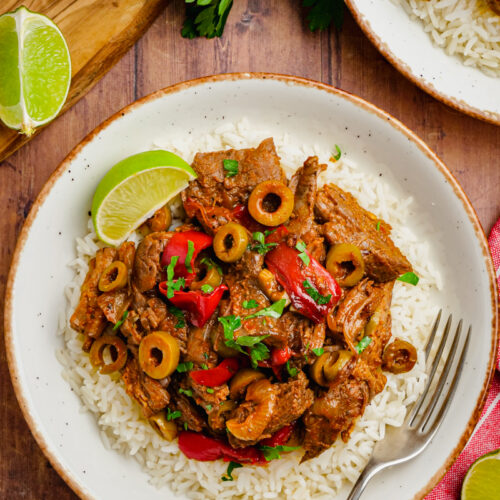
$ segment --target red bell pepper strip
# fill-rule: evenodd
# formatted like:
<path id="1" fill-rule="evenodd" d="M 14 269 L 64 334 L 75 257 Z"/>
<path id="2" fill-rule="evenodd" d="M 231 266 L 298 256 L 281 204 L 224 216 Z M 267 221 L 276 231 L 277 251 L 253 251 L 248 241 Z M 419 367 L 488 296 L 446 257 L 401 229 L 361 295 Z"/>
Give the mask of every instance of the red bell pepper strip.
<path id="1" fill-rule="evenodd" d="M 196 275 L 194 268 L 194 263 L 196 258 L 200 251 L 212 245 L 213 238 L 205 233 L 199 231 L 189 230 L 190 231 L 179 232 L 175 233 L 169 241 L 163 252 L 161 259 L 161 265 L 163 269 L 170 264 L 172 257 L 177 256 L 179 257 L 174 269 L 174 274 L 176 278 L 183 277 L 186 281 L 186 285 L 189 285 L 194 279 Z M 186 264 L 186 259 L 189 249 L 189 241 L 191 241 L 193 249 L 192 254 Z"/>
<path id="2" fill-rule="evenodd" d="M 280 243 L 289 233 L 288 229 L 284 226 L 280 225 L 270 232 L 271 233 L 266 236 L 265 242 L 268 243 Z"/>
<path id="3" fill-rule="evenodd" d="M 197 327 L 202 327 L 212 315 L 216 309 L 222 297 L 224 291 L 228 290 L 227 286 L 222 284 L 217 287 L 209 294 L 205 294 L 201 290 L 189 291 L 174 291 L 174 296 L 169 299 L 172 304 L 186 312 L 186 317 L 190 323 Z M 163 295 L 167 296 L 167 281 L 159 283 L 159 290 Z"/>
<path id="4" fill-rule="evenodd" d="M 180 449 L 188 458 L 203 461 L 211 461 L 223 458 L 226 461 L 235 461 L 240 463 L 261 464 L 265 464 L 266 461 L 261 451 L 254 447 L 250 447 L 238 449 L 234 449 L 221 439 L 212 438 L 199 433 L 188 431 L 182 431 L 179 435 L 178 444 Z"/>
<path id="5" fill-rule="evenodd" d="M 251 216 L 246 205 L 237 205 L 232 211 L 232 215 L 235 220 L 251 232 L 263 232 L 272 228 L 270 228 L 259 223 Z"/>
<path id="6" fill-rule="evenodd" d="M 291 423 L 293 424 L 286 425 L 279 430 L 269 438 L 264 439 L 259 442 L 260 445 L 273 447 L 281 445 L 285 445 L 288 441 L 295 427 L 295 423 Z"/>
<path id="7" fill-rule="evenodd" d="M 204 370 L 202 369 L 189 372 L 191 377 L 198 384 L 209 387 L 214 387 L 222 385 L 226 382 L 236 373 L 239 368 L 240 364 L 237 358 L 228 358 L 224 360 L 217 366 L 213 368 Z"/>
<path id="8" fill-rule="evenodd" d="M 281 242 L 278 246 L 266 254 L 265 259 L 266 265 L 286 291 L 294 308 L 307 317 L 317 323 L 323 321 L 329 311 L 340 298 L 341 292 L 339 285 L 327 270 L 307 252 L 310 259 L 309 266 L 305 265 L 299 257 L 299 251 Z M 322 296 L 332 295 L 327 304 L 318 304 L 305 289 L 304 281 L 309 282 Z"/>
<path id="9" fill-rule="evenodd" d="M 284 364 L 290 359 L 292 355 L 292 350 L 288 347 L 283 348 L 273 348 L 271 352 L 271 365 L 275 366 L 279 366 Z"/>

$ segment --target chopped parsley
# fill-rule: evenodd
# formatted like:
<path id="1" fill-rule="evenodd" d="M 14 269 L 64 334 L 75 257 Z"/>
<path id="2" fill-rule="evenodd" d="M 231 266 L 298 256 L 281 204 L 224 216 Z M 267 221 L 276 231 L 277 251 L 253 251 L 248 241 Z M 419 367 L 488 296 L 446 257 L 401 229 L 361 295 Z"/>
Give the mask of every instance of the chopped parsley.
<path id="1" fill-rule="evenodd" d="M 372 341 L 371 337 L 367 336 L 366 336 L 362 338 L 362 339 L 355 347 L 357 353 L 360 354 L 362 353 L 371 342 Z"/>
<path id="2" fill-rule="evenodd" d="M 128 316 L 129 312 L 127 309 L 123 314 L 120 320 L 114 325 L 112 329 L 115 330 L 117 330 L 124 322 Z"/>
<path id="3" fill-rule="evenodd" d="M 189 390 L 185 390 L 181 388 L 178 389 L 179 394 L 184 394 L 189 397 L 192 397 L 193 393 L 192 390 L 188 389 Z"/>
<path id="4" fill-rule="evenodd" d="M 341 157 L 342 153 L 338 145 L 336 144 L 335 143 L 335 148 L 337 153 L 334 156 L 332 153 L 332 158 L 336 161 L 338 161 Z"/>
<path id="5" fill-rule="evenodd" d="M 414 286 L 418 284 L 419 280 L 419 278 L 415 273 L 411 272 L 408 272 L 398 277 L 397 280 L 414 285 Z"/>
<path id="6" fill-rule="evenodd" d="M 318 348 L 312 349 L 313 353 L 317 356 L 319 357 L 320 356 L 324 353 L 324 349 L 325 348 L 322 347 Z"/>
<path id="7" fill-rule="evenodd" d="M 188 272 L 192 274 L 193 270 L 191 263 L 194 253 L 194 245 L 193 241 L 189 240 L 188 241 L 188 250 L 185 259 L 185 265 Z"/>
<path id="8" fill-rule="evenodd" d="M 203 364 L 202 362 L 201 367 L 203 370 L 207 370 L 209 369 L 208 367 L 204 362 Z"/>
<path id="9" fill-rule="evenodd" d="M 208 353 L 206 352 L 204 352 L 203 355 L 205 359 L 208 359 L 209 357 Z"/>
<path id="10" fill-rule="evenodd" d="M 252 299 L 251 300 L 247 300 L 243 301 L 243 308 L 248 309 L 256 308 L 259 305 L 256 300 Z"/>
<path id="11" fill-rule="evenodd" d="M 203 257 L 200 261 L 200 263 L 206 265 L 207 269 L 211 269 L 215 267 L 216 269 L 222 277 L 222 273 L 223 274 L 221 267 L 215 262 L 210 258 L 206 257 Z"/>
<path id="12" fill-rule="evenodd" d="M 177 411 L 179 410 L 173 412 L 169 409 L 171 408 L 167 408 L 167 420 L 170 421 L 171 421 L 178 418 L 182 415 L 180 411 Z"/>
<path id="13" fill-rule="evenodd" d="M 188 423 L 186 422 L 184 422 L 183 426 L 186 431 L 188 430 Z"/>
<path id="14" fill-rule="evenodd" d="M 271 317 L 276 319 L 281 316 L 286 305 L 286 299 L 280 299 L 271 305 L 243 318 L 244 322 L 245 320 L 257 317 L 266 316 Z"/>
<path id="15" fill-rule="evenodd" d="M 221 477 L 222 482 L 223 481 L 233 481 L 234 479 L 232 475 L 232 473 L 234 469 L 243 467 L 243 465 L 239 463 L 231 461 L 230 462 L 228 466 L 226 475 Z"/>
<path id="16" fill-rule="evenodd" d="M 326 296 L 321 295 L 315 287 L 311 284 L 309 280 L 304 280 L 302 283 L 307 294 L 319 305 L 324 305 L 329 303 L 331 299 L 332 295 L 330 293 Z"/>
<path id="17" fill-rule="evenodd" d="M 206 390 L 207 393 L 212 394 L 214 393 L 214 389 L 213 389 L 209 387 L 207 387 Z"/>
<path id="18" fill-rule="evenodd" d="M 175 306 L 174 306 L 170 304 L 168 306 L 169 311 L 178 319 L 178 321 L 175 326 L 175 328 L 181 328 L 187 325 L 186 324 L 186 323 L 183 311 Z"/>
<path id="19" fill-rule="evenodd" d="M 205 284 L 201 286 L 201 289 L 204 294 L 209 294 L 213 292 L 214 290 L 214 289 L 211 285 L 207 284 Z"/>
<path id="20" fill-rule="evenodd" d="M 305 242 L 301 241 L 298 241 L 295 247 L 300 253 L 298 255 L 306 267 L 309 266 L 310 260 L 310 258 L 306 251 L 306 246 Z"/>
<path id="21" fill-rule="evenodd" d="M 259 253 L 259 254 L 264 255 L 268 252 L 273 248 L 279 244 L 277 243 L 265 243 L 265 237 L 264 233 L 260 232 L 254 232 L 253 237 L 254 243 L 250 245 L 250 249 Z"/>
<path id="22" fill-rule="evenodd" d="M 208 411 L 211 411 L 213 407 L 211 404 L 208 404 L 206 407 Z"/>
<path id="23" fill-rule="evenodd" d="M 290 361 L 288 360 L 286 363 L 286 367 L 288 374 L 292 377 L 296 376 L 298 372 L 298 369 L 290 365 Z"/>
<path id="24" fill-rule="evenodd" d="M 280 452 L 286 452 L 293 451 L 299 448 L 299 446 L 294 447 L 290 446 L 278 445 L 273 447 L 262 445 L 259 447 L 262 452 L 266 461 L 270 461 L 276 459 L 281 459 Z"/>
<path id="25" fill-rule="evenodd" d="M 376 231 L 380 231 L 381 221 L 379 221 L 381 220 L 377 221 L 376 226 Z"/>
<path id="26" fill-rule="evenodd" d="M 174 276 L 174 270 L 177 263 L 179 259 L 179 256 L 172 256 L 171 260 L 166 269 L 167 273 L 167 298 L 172 299 L 174 296 L 174 292 L 182 289 L 185 285 L 185 278 L 180 278 L 175 281 L 173 280 Z"/>
<path id="27" fill-rule="evenodd" d="M 234 331 L 241 327 L 241 320 L 239 316 L 231 315 L 223 317 L 219 317 L 218 320 L 223 326 L 224 336 L 226 340 L 234 339 Z"/>
<path id="28" fill-rule="evenodd" d="M 238 174 L 239 171 L 238 166 L 238 161 L 229 159 L 225 159 L 224 161 L 223 159 L 223 167 L 226 172 L 225 175 L 227 177 L 232 177 Z"/>
<path id="29" fill-rule="evenodd" d="M 182 362 L 184 363 L 179 363 L 176 369 L 179 373 L 184 373 L 189 371 L 193 369 L 194 365 L 193 362 Z"/>

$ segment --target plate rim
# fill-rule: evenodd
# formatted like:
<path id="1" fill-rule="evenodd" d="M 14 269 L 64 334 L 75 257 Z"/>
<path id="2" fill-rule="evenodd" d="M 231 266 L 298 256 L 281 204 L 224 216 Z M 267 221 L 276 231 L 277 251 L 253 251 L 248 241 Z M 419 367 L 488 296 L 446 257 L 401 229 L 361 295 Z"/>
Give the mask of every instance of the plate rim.
<path id="1" fill-rule="evenodd" d="M 356 0 L 344 0 L 356 22 L 366 36 L 383 56 L 406 78 L 422 90 L 441 102 L 454 109 L 469 116 L 494 125 L 500 126 L 500 113 L 484 111 L 461 100 L 451 97 L 436 89 L 432 83 L 422 81 L 410 68 L 406 63 L 394 55 L 387 44 L 376 34 L 367 18 L 361 12 L 358 8 Z"/>
<path id="2" fill-rule="evenodd" d="M 427 145 L 423 140 L 401 122 L 375 105 L 346 91 L 324 83 L 301 77 L 274 73 L 254 72 L 236 72 L 206 76 L 177 83 L 151 93 L 131 103 L 115 113 L 95 128 L 74 147 L 49 177 L 38 194 L 23 225 L 18 237 L 11 262 L 6 286 L 4 312 L 4 332 L 7 362 L 12 383 L 19 406 L 31 432 L 42 452 L 66 484 L 83 500 L 96 500 L 76 476 L 71 473 L 50 448 L 48 442 L 31 412 L 25 392 L 18 375 L 20 371 L 15 355 L 13 324 L 13 287 L 16 277 L 21 255 L 32 225 L 36 218 L 38 211 L 50 193 L 56 182 L 66 171 L 80 151 L 98 135 L 115 121 L 128 114 L 136 108 L 167 95 L 210 83 L 244 80 L 271 80 L 293 85 L 325 91 L 345 99 L 389 123 L 393 128 L 402 133 L 424 153 L 447 180 L 464 207 L 471 223 L 481 248 L 489 279 L 492 313 L 491 336 L 492 342 L 486 375 L 473 412 L 456 446 L 443 464 L 414 498 L 421 499 L 436 485 L 453 463 L 466 444 L 473 431 L 482 411 L 494 375 L 496 356 L 499 339 L 499 309 L 497 283 L 493 263 L 486 236 L 472 205 L 459 183 L 443 162 Z"/>

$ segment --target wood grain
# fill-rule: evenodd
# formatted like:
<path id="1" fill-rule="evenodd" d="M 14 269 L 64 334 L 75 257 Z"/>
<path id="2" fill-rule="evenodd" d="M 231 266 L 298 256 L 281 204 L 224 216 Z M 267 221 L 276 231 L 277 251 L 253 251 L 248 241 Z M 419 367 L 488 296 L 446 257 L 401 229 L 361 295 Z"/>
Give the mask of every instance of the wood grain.
<path id="1" fill-rule="evenodd" d="M 25 1 L 7 0 L 1 4 L 1 13 L 11 11 L 22 5 L 33 11 L 45 14 L 57 24 L 65 38 L 70 52 L 72 65 L 72 81 L 67 99 L 61 111 L 61 115 L 86 94 L 99 80 L 123 55 L 144 32 L 167 4 L 168 0 L 115 0 L 111 1 L 93 0 L 31 0 Z M 28 137 L 0 125 L 0 161 L 2 161 L 41 131 L 40 128 L 33 136 Z"/>
<path id="2" fill-rule="evenodd" d="M 0 223 L 0 294 L 3 298 L 4 286 L 17 234 L 36 195 L 51 172 L 74 146 L 101 121 L 126 104 L 164 86 L 194 77 L 229 71 L 267 71 L 294 74 L 330 83 L 365 98 L 391 113 L 422 137 L 438 154 L 457 177 L 474 205 L 485 230 L 489 230 L 500 214 L 500 128 L 462 115 L 428 96 L 406 80 L 382 58 L 347 14 L 342 33 L 330 32 L 312 34 L 304 27 L 296 0 L 237 0 L 228 21 L 226 32 L 222 39 L 189 41 L 181 38 L 179 32 L 183 17 L 183 3 L 179 0 L 172 3 L 131 51 L 78 103 L 31 142 L 0 165 L 0 205 L 4 213 Z M 0 353 L 0 499 L 72 499 L 76 497 L 50 467 L 36 445 L 23 420 L 10 384 L 2 344 Z"/>

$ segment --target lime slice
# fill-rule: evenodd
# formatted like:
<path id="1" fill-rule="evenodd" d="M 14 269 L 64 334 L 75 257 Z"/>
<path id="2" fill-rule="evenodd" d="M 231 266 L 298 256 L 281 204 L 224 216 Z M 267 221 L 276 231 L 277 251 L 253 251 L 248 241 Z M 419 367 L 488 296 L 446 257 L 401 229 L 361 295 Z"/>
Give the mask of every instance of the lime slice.
<path id="1" fill-rule="evenodd" d="M 189 165 L 181 158 L 173 153 L 162 150 L 154 150 L 141 153 L 131 156 L 121 161 L 112 167 L 103 178 L 96 189 L 92 204 L 92 217 L 97 236 L 104 242 L 110 245 L 119 245 L 134 230 L 155 212 L 188 186 L 189 181 L 195 178 L 196 174 Z"/>
<path id="2" fill-rule="evenodd" d="M 62 34 L 55 24 L 47 17 L 30 11 L 23 6 L 0 17 L 0 119 L 9 127 L 31 136 L 35 128 L 50 121 L 58 114 L 66 99 L 71 79 L 71 63 L 68 48 Z"/>
<path id="3" fill-rule="evenodd" d="M 470 467 L 463 481 L 461 493 L 461 500 L 492 500 L 500 497 L 500 448 L 477 459 Z"/>

